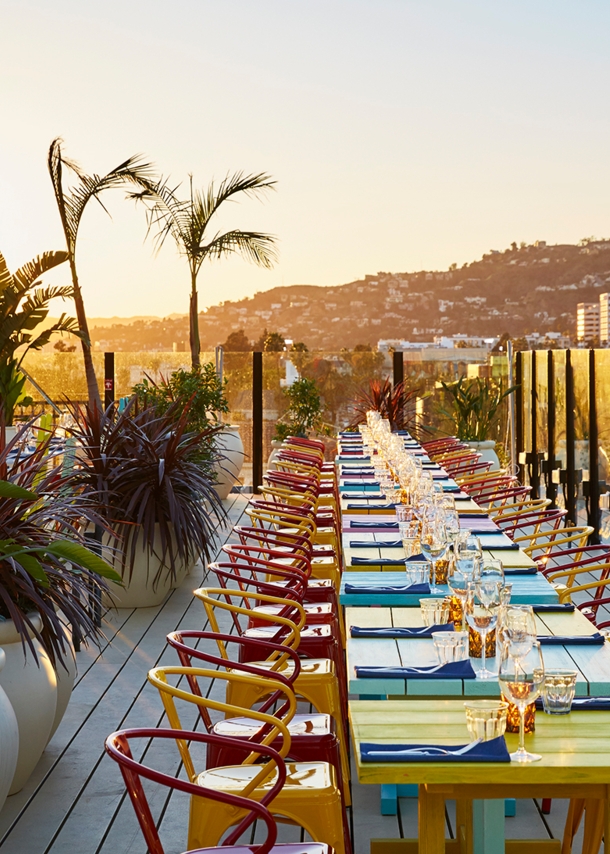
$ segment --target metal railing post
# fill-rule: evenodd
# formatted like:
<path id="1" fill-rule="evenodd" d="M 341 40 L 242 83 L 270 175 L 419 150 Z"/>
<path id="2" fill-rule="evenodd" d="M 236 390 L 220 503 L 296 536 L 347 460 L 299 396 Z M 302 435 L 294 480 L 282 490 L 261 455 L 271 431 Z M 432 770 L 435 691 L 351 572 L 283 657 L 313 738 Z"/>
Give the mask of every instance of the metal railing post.
<path id="1" fill-rule="evenodd" d="M 516 401 L 515 435 L 516 453 L 516 458 L 514 462 L 518 465 L 518 475 L 521 482 L 523 481 L 524 467 L 520 462 L 520 458 L 524 448 L 523 425 L 523 375 L 522 352 L 518 351 L 515 357 L 515 379 L 516 389 L 515 393 Z"/>
<path id="2" fill-rule="evenodd" d="M 252 474 L 253 493 L 257 493 L 263 481 L 263 352 L 254 351 L 252 355 L 253 359 L 252 364 L 253 369 L 252 382 Z"/>
<path id="3" fill-rule="evenodd" d="M 537 425 L 537 404 L 538 400 L 537 389 L 537 351 L 532 349 L 531 356 L 530 385 L 530 409 L 531 447 L 529 456 L 530 478 L 530 483 L 533 497 L 537 498 L 539 494 L 540 479 L 539 474 L 538 446 Z"/>
<path id="4" fill-rule="evenodd" d="M 589 353 L 589 471 L 588 494 L 588 524 L 594 527 L 594 531 L 590 537 L 590 542 L 597 545 L 600 541 L 600 490 L 598 456 L 598 445 L 599 441 L 598 432 L 596 392 L 596 369 L 595 350 L 590 348 Z"/>
<path id="5" fill-rule="evenodd" d="M 565 364 L 566 376 L 566 463 L 566 508 L 568 515 L 568 524 L 577 525 L 577 512 L 575 491 L 576 487 L 575 464 L 575 454 L 574 393 L 573 370 L 571 360 L 571 352 L 568 348 L 566 352 L 566 360 Z"/>
<path id="6" fill-rule="evenodd" d="M 404 355 L 402 351 L 394 351 L 393 356 L 393 386 L 395 387 L 404 381 Z"/>
<path id="7" fill-rule="evenodd" d="M 555 454 L 556 410 L 555 387 L 554 358 L 554 351 L 548 349 L 547 354 L 547 418 L 548 452 L 546 464 L 546 497 L 551 499 L 551 507 L 556 508 L 557 487 L 553 479 L 553 472 L 556 466 Z"/>
<path id="8" fill-rule="evenodd" d="M 104 407 L 106 409 L 114 403 L 115 399 L 115 352 L 104 352 Z"/>

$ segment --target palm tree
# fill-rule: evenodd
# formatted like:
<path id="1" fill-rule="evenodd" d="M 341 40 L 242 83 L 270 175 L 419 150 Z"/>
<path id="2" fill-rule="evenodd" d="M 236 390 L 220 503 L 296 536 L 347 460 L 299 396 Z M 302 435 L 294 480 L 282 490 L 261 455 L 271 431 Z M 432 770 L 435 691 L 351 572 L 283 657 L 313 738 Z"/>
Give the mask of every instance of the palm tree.
<path id="1" fill-rule="evenodd" d="M 72 289 L 83 353 L 89 400 L 90 405 L 101 409 L 101 400 L 91 353 L 91 346 L 85 307 L 76 267 L 76 250 L 78 231 L 86 205 L 91 199 L 95 199 L 108 214 L 100 196 L 106 190 L 120 188 L 129 185 L 151 185 L 154 180 L 151 164 L 145 162 L 138 156 L 133 156 L 103 176 L 95 174 L 88 175 L 73 161 L 65 157 L 62 152 L 62 140 L 57 138 L 51 143 L 48 154 L 48 168 L 51 179 L 64 233 L 72 281 Z M 68 169 L 76 179 L 74 186 L 64 187 L 64 166 Z"/>
<path id="2" fill-rule="evenodd" d="M 155 238 L 157 250 L 161 248 L 168 235 L 172 236 L 181 254 L 186 256 L 190 272 L 189 335 L 193 370 L 200 367 L 200 341 L 198 321 L 198 301 L 197 280 L 204 259 L 214 260 L 234 254 L 238 254 L 259 266 L 270 269 L 275 259 L 275 238 L 271 235 L 255 232 L 236 230 L 215 234 L 208 239 L 208 230 L 212 219 L 224 202 L 243 192 L 246 196 L 258 197 L 277 183 L 264 173 L 244 175 L 241 171 L 228 176 L 216 187 L 213 181 L 205 191 L 194 191 L 192 174 L 190 178 L 190 199 L 180 200 L 177 194 L 178 187 L 172 189 L 166 180 L 161 180 L 154 186 L 149 186 L 131 194 L 132 198 L 147 205 L 148 230 L 159 228 Z"/>
<path id="3" fill-rule="evenodd" d="M 35 330 L 48 316 L 50 301 L 56 298 L 71 298 L 74 294 L 71 286 L 41 287 L 40 276 L 68 260 L 68 252 L 46 252 L 30 261 L 11 274 L 2 253 L 0 253 L 0 417 L 7 425 L 11 425 L 14 409 L 22 393 L 26 378 L 21 371 L 22 363 L 29 350 L 40 350 L 51 338 L 53 334 L 66 332 L 79 335 L 77 320 L 63 313 L 59 319 L 37 334 Z"/>

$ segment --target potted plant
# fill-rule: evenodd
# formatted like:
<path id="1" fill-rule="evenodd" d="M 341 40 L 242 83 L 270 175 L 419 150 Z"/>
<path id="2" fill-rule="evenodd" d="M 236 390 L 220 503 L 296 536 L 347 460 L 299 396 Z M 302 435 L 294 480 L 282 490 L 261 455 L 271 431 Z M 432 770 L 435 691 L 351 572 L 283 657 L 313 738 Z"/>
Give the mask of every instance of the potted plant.
<path id="1" fill-rule="evenodd" d="M 16 405 L 31 405 L 32 399 L 24 395 L 26 378 L 20 369 L 24 359 L 29 352 L 42 349 L 56 332 L 68 332 L 79 334 L 76 320 L 63 314 L 59 319 L 37 334 L 34 330 L 47 319 L 51 299 L 72 297 L 72 288 L 64 286 L 41 287 L 40 276 L 67 260 L 67 252 L 45 252 L 11 274 L 4 258 L 0 252 L 0 421 L 11 429 L 5 431 L 6 441 L 12 439 L 18 429 L 12 424 Z"/>
<path id="2" fill-rule="evenodd" d="M 383 380 L 377 379 L 370 380 L 368 388 L 360 388 L 352 407 L 354 416 L 347 429 L 355 430 L 359 424 L 366 422 L 366 412 L 372 410 L 380 413 L 382 417 L 388 420 L 392 431 L 407 430 L 415 437 L 422 436 L 430 431 L 418 423 L 416 408 L 417 399 L 421 397 L 421 392 L 415 388 L 407 390 L 403 382 L 393 385 L 388 378 Z"/>
<path id="3" fill-rule="evenodd" d="M 81 639 L 96 639 L 100 632 L 92 620 L 87 605 L 89 597 L 106 589 L 105 579 L 119 581 L 119 576 L 97 555 L 85 547 L 82 526 L 83 518 L 100 522 L 91 505 L 71 493 L 61 469 L 49 467 L 48 448 L 51 436 L 28 457 L 14 456 L 20 434 L 0 452 L 0 644 L 7 658 L 0 674 L 0 685 L 6 693 L 16 714 L 19 736 L 17 764 L 10 788 L 11 794 L 21 789 L 37 763 L 68 702 L 74 678 L 73 657 L 70 634 L 77 630 Z"/>
<path id="4" fill-rule="evenodd" d="M 169 378 L 162 377 L 158 383 L 147 377 L 132 389 L 141 405 L 152 406 L 159 415 L 171 412 L 176 422 L 184 408 L 188 405 L 187 430 L 203 434 L 197 456 L 208 473 L 213 474 L 218 495 L 222 499 L 226 498 L 240 474 L 244 459 L 244 449 L 238 426 L 222 423 L 221 416 L 229 412 L 226 390 L 227 381 L 220 380 L 213 363 L 209 362 L 188 371 L 181 369 L 173 372 Z"/>
<path id="5" fill-rule="evenodd" d="M 188 402 L 177 418 L 177 403 L 161 416 L 153 407 L 137 408 L 135 399 L 119 414 L 113 406 L 103 413 L 96 407 L 68 406 L 74 422 L 71 432 L 79 447 L 78 456 L 79 465 L 71 474 L 71 485 L 91 501 L 112 530 L 103 537 L 103 553 L 123 579 L 124 587 L 110 586 L 119 607 L 146 607 L 160 604 L 171 588 L 177 586 L 201 556 L 208 558 L 216 529 L 224 520 L 224 512 L 214 488 L 214 483 L 200 463 L 201 448 L 213 435 L 215 427 L 199 432 L 187 432 L 189 409 Z"/>
<path id="6" fill-rule="evenodd" d="M 322 417 L 322 401 L 315 382 L 311 379 L 300 378 L 281 391 L 288 406 L 276 424 L 272 445 L 277 450 L 286 438 L 292 435 L 304 437 L 318 436 L 327 437 L 331 435 L 331 426 L 325 423 Z M 272 462 L 273 452 L 268 463 Z"/>
<path id="7" fill-rule="evenodd" d="M 451 410 L 440 409 L 441 413 L 452 420 L 454 433 L 458 438 L 481 453 L 481 460 L 491 462 L 499 469 L 499 462 L 495 449 L 496 442 L 499 437 L 501 406 L 504 399 L 516 390 L 516 385 L 504 390 L 502 382 L 490 379 L 461 377 L 457 382 L 447 383 L 441 380 L 441 384 L 449 398 L 451 405 Z"/>

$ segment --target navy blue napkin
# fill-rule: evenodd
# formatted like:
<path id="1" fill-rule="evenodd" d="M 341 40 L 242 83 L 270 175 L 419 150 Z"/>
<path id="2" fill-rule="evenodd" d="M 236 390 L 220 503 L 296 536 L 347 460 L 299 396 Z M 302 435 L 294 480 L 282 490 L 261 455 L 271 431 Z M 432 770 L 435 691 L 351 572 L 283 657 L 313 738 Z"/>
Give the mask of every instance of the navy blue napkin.
<path id="1" fill-rule="evenodd" d="M 487 531 L 480 535 L 481 547 L 485 550 L 491 550 L 495 551 L 502 550 L 519 550 L 519 544 L 509 541 L 507 542 L 504 538 L 500 536 L 500 532 L 497 534 Z M 498 542 L 493 541 L 497 538 Z"/>
<path id="2" fill-rule="evenodd" d="M 572 711 L 585 710 L 599 710 L 610 711 L 610 697 L 594 697 L 575 697 L 572 702 Z M 543 702 L 541 697 L 536 700 L 536 709 L 543 709 Z"/>
<path id="3" fill-rule="evenodd" d="M 428 583 L 405 585 L 360 585 L 346 582 L 344 589 L 345 594 L 365 594 L 369 595 L 384 594 L 402 594 L 425 595 L 430 594 L 430 587 Z"/>
<path id="4" fill-rule="evenodd" d="M 348 527 L 359 528 L 370 528 L 384 530 L 398 530 L 399 528 L 398 522 L 375 521 L 363 520 L 351 520 Z"/>
<path id="5" fill-rule="evenodd" d="M 397 566 L 404 567 L 406 559 L 405 557 L 399 558 L 379 558 L 357 557 L 351 557 L 351 566 L 365 566 L 369 565 L 374 566 Z"/>
<path id="6" fill-rule="evenodd" d="M 447 624 L 418 627 L 417 628 L 407 627 L 373 627 L 367 628 L 352 626 L 350 631 L 353 638 L 431 638 L 433 632 L 454 631 L 454 623 L 447 623 Z"/>
<path id="7" fill-rule="evenodd" d="M 536 566 L 531 567 L 504 567 L 504 573 L 505 577 L 509 576 L 522 575 L 533 575 L 537 574 L 538 570 Z"/>
<path id="8" fill-rule="evenodd" d="M 399 505 L 395 503 L 390 504 L 382 504 L 372 505 L 378 510 L 393 510 Z M 370 505 L 359 503 L 357 504 L 348 504 L 346 509 L 355 509 L 353 510 L 367 509 Z M 348 496 L 349 498 L 354 497 L 352 496 Z"/>
<path id="9" fill-rule="evenodd" d="M 358 678 L 422 679 L 426 680 L 435 679 L 473 679 L 477 677 L 469 659 L 438 665 L 421 667 L 397 666 L 393 667 L 373 666 L 356 666 L 355 671 Z"/>
<path id="10" fill-rule="evenodd" d="M 545 603 L 543 604 L 534 604 L 533 609 L 535 613 L 567 612 L 574 612 L 576 606 L 572 603 Z"/>
<path id="11" fill-rule="evenodd" d="M 505 741 L 504 735 L 489 741 L 474 743 L 468 751 L 460 755 L 455 753 L 468 745 L 395 744 L 379 744 L 362 742 L 360 746 L 360 753 L 362 762 L 506 762 L 511 761 Z M 403 752 L 414 750 L 422 751 L 421 753 Z M 440 753 L 444 749 L 449 753 Z"/>
<path id="12" fill-rule="evenodd" d="M 341 497 L 348 500 L 357 499 L 372 499 L 385 500 L 387 496 L 383 493 L 371 491 L 372 492 L 365 492 L 351 491 L 353 492 L 342 493 Z"/>
<path id="13" fill-rule="evenodd" d="M 402 540 L 373 541 L 350 540 L 350 547 L 355 548 L 366 548 L 373 547 L 377 548 L 381 547 L 386 548 L 398 548 L 402 547 Z"/>
<path id="14" fill-rule="evenodd" d="M 475 511 L 462 511 L 458 514 L 460 518 L 469 519 L 467 518 L 478 519 L 484 518 L 488 519 L 491 518 L 487 514 L 474 512 Z"/>
<path id="15" fill-rule="evenodd" d="M 537 639 L 541 645 L 603 645 L 605 642 L 605 636 L 598 632 L 591 635 L 575 636 L 553 636 L 539 635 Z"/>

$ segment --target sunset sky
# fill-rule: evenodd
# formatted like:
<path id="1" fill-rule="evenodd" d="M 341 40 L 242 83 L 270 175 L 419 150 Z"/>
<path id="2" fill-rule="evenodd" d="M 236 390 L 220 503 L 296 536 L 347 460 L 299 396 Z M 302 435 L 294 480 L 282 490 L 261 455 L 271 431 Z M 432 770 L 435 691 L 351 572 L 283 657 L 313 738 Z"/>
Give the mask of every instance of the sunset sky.
<path id="1" fill-rule="evenodd" d="M 191 172 L 200 186 L 233 170 L 270 172 L 279 183 L 264 203 L 248 201 L 232 206 L 218 225 L 273 232 L 279 239 L 280 261 L 270 273 L 238 260 L 205 266 L 199 279 L 202 307 L 282 284 L 340 284 L 373 272 L 447 268 L 518 241 L 576 242 L 585 235 L 610 236 L 610 50 L 610 3 L 606 0 L 170 0 L 0 0 L 0 248 L 12 268 L 47 249 L 62 248 L 62 238 L 46 168 L 46 152 L 52 137 L 63 136 L 67 152 L 88 171 L 105 172 L 130 155 L 141 151 L 177 183 Z M 84 219 L 78 261 L 89 316 L 186 313 L 189 272 L 169 242 L 156 258 L 145 236 L 144 214 L 117 194 L 106 197 L 113 219 L 91 206 Z M 52 279 L 67 279 L 67 268 Z"/>

